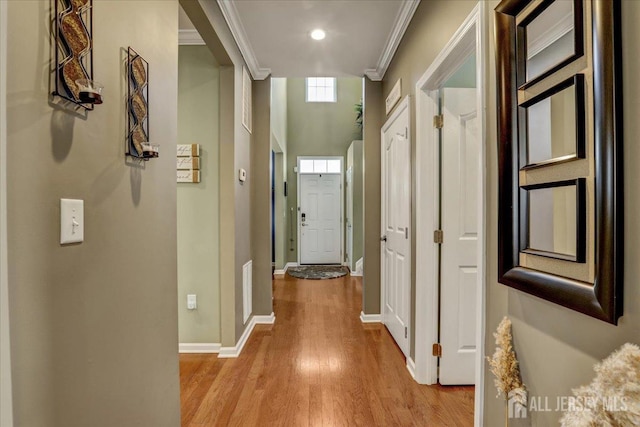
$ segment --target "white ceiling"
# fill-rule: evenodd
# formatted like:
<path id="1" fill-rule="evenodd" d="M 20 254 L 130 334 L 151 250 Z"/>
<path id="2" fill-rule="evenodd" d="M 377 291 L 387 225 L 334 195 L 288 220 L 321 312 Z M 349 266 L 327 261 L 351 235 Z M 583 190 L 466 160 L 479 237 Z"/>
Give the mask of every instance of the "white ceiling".
<path id="1" fill-rule="evenodd" d="M 366 74 L 375 81 L 381 79 L 420 0 L 217 0 L 254 78 L 263 79 L 270 74 L 274 77 L 343 76 L 362 76 Z M 314 28 L 322 28 L 328 34 L 323 41 L 315 41 L 308 36 Z M 185 15 L 180 19 L 182 29 L 189 28 L 189 22 Z"/>

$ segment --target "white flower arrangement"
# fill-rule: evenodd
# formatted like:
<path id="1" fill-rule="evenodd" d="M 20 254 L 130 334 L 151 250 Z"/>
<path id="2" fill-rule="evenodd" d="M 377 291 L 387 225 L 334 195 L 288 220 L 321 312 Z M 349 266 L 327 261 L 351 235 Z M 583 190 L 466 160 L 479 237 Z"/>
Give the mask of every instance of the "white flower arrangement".
<path id="1" fill-rule="evenodd" d="M 623 427 L 640 425 L 640 347 L 634 344 L 627 343 L 600 363 L 594 366 L 596 376 L 590 384 L 572 390 L 578 404 L 571 406 L 561 419 L 561 425 L 565 427 Z"/>
<path id="2" fill-rule="evenodd" d="M 527 402 L 527 392 L 521 378 L 518 361 L 513 346 L 513 341 L 511 327 L 511 321 L 505 316 L 494 334 L 497 346 L 495 352 L 491 358 L 487 357 L 491 371 L 496 378 L 494 382 L 498 392 L 497 397 L 504 394 L 505 402 L 511 400 L 516 404 L 526 408 Z M 508 414 L 505 412 L 505 417 L 508 421 Z M 505 404 L 505 411 L 508 410 Z"/>

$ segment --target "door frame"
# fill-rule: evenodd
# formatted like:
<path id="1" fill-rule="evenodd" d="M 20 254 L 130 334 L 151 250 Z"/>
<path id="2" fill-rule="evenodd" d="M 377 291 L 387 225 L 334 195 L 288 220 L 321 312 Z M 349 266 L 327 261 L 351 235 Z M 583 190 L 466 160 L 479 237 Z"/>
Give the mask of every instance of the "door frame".
<path id="1" fill-rule="evenodd" d="M 301 160 L 335 160 L 339 159 L 341 163 L 340 180 L 340 249 L 340 265 L 345 265 L 344 255 L 345 253 L 345 232 L 344 228 L 345 206 L 344 182 L 345 176 L 345 165 L 344 156 L 298 156 L 296 164 L 297 164 L 296 174 L 297 184 L 297 194 L 296 207 L 297 211 L 296 215 L 297 221 L 296 225 L 297 231 L 297 264 L 301 266 L 301 225 L 300 196 L 301 192 L 300 177 L 302 175 L 300 172 L 300 164 Z M 333 175 L 337 175 L 339 174 L 331 173 Z"/>
<path id="2" fill-rule="evenodd" d="M 385 132 L 406 109 L 409 116 L 409 123 L 406 138 L 411 145 L 411 121 L 410 96 L 406 95 L 389 117 L 381 128 L 380 142 L 381 168 L 381 180 L 385 177 L 386 168 L 384 162 L 384 149 L 385 151 L 384 136 Z M 380 248 L 380 313 L 381 324 L 385 323 L 386 288 L 384 254 L 384 248 L 381 243 Z M 384 208 L 386 200 L 382 180 L 381 183 L 381 205 L 380 236 L 382 237 L 385 232 L 385 213 Z M 411 301 L 411 289 L 409 289 L 409 300 L 407 326 L 407 334 L 410 338 L 413 330 L 411 321 L 413 313 Z M 413 235 L 410 229 L 408 234 L 410 237 L 408 253 L 409 267 L 409 286 L 412 287 L 411 275 L 412 267 L 412 243 Z M 406 356 L 407 366 L 409 366 L 411 347 L 411 341 L 409 337 L 409 342 L 408 355 Z M 412 211 L 411 206 L 408 206 L 409 216 L 409 227 L 411 227 L 412 221 Z M 411 185 L 411 172 L 412 168 L 410 167 L 409 180 Z M 409 161 L 411 167 L 411 154 L 409 154 Z"/>
<path id="3" fill-rule="evenodd" d="M 433 116 L 437 114 L 437 104 L 433 97 L 436 91 L 468 57 L 475 49 L 476 65 L 477 109 L 481 149 L 479 173 L 480 191 L 478 199 L 478 278 L 476 300 L 477 313 L 476 324 L 476 383 L 474 425 L 478 426 L 482 424 L 484 377 L 485 298 L 486 232 L 486 132 L 488 127 L 485 109 L 487 97 L 487 58 L 488 38 L 487 29 L 488 5 L 480 1 L 416 84 L 416 214 L 425 220 L 416 222 L 416 306 L 424 309 L 416 310 L 415 329 L 415 364 L 414 377 L 420 384 L 436 384 L 438 377 L 438 359 L 432 356 L 432 344 L 438 342 L 439 304 L 438 276 L 439 272 L 439 256 L 438 245 L 433 242 L 433 230 L 438 229 L 438 217 L 433 206 L 438 206 L 440 198 L 438 183 L 440 154 L 437 145 L 438 131 L 431 126 Z"/>
<path id="4" fill-rule="evenodd" d="M 7 40 L 7 21 L 8 2 L 0 0 L 0 326 L 0 415 L 0 425 L 13 426 L 12 391 L 10 349 L 9 308 L 8 298 L 7 223 L 7 181 L 6 168 L 7 164 L 6 153 L 7 124 L 6 102 Z"/>

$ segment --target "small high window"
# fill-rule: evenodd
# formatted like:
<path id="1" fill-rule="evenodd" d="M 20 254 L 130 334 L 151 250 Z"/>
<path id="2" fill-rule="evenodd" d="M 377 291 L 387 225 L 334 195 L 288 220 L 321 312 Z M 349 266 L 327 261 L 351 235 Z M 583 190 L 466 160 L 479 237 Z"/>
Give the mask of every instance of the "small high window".
<path id="1" fill-rule="evenodd" d="M 306 102 L 337 102 L 336 82 L 336 78 L 326 77 L 310 77 L 306 79 Z"/>

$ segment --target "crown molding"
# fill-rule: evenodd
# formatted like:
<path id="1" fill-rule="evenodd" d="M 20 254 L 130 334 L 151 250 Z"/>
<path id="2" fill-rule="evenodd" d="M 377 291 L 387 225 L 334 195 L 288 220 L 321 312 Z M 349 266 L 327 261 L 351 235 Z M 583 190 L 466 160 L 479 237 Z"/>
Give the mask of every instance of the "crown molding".
<path id="1" fill-rule="evenodd" d="M 206 45 L 203 39 L 200 35 L 197 30 L 193 29 L 179 29 L 179 45 Z"/>
<path id="2" fill-rule="evenodd" d="M 380 81 L 382 80 L 407 28 L 421 0 L 408 0 L 403 2 L 397 15 L 393 27 L 383 51 L 382 52 L 375 69 L 369 69 L 365 70 L 365 75 L 373 81 Z"/>
<path id="3" fill-rule="evenodd" d="M 240 51 L 254 80 L 263 80 L 271 74 L 271 69 L 267 68 L 261 68 L 259 63 L 251 46 L 233 1 L 229 0 L 216 0 L 219 6 Z"/>

